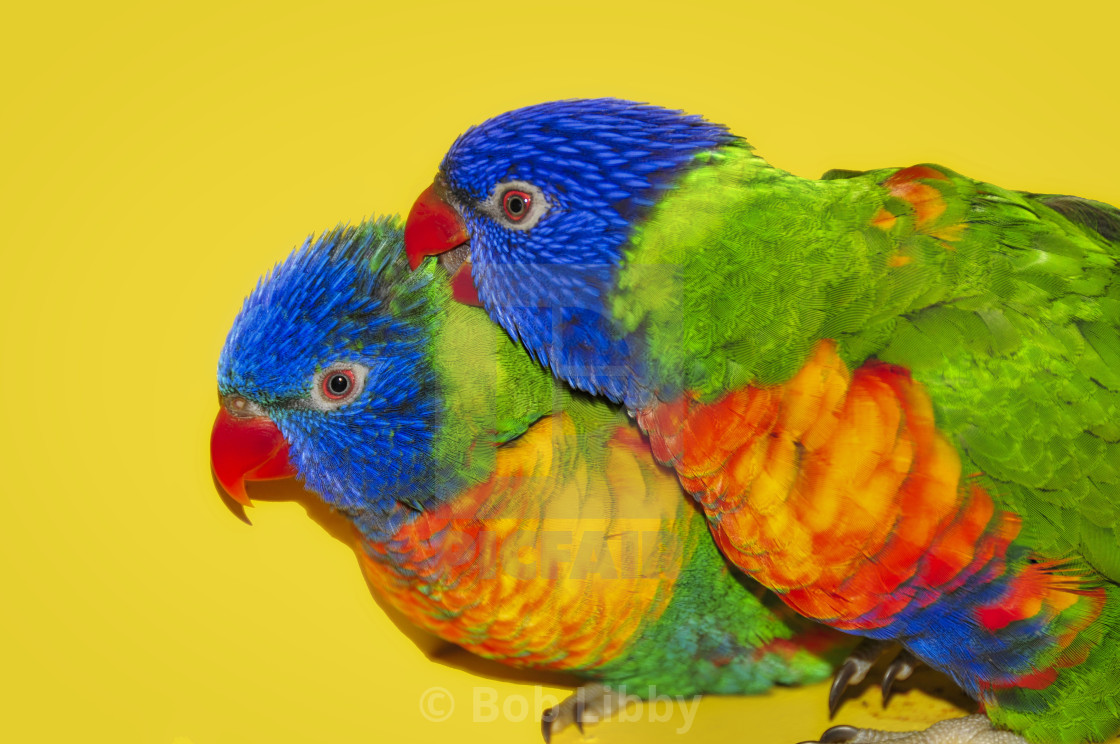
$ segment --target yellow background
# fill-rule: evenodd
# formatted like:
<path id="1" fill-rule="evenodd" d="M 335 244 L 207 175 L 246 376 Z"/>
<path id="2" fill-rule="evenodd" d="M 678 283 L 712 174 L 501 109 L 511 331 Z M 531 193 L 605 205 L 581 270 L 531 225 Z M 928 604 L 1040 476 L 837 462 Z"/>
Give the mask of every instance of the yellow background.
<path id="1" fill-rule="evenodd" d="M 931 161 L 1011 187 L 1078 194 L 1120 204 L 1116 31 L 1120 8 L 1115 2 L 743 2 L 509 2 L 463 3 L 110 2 L 76 4 L 9 3 L 0 48 L 0 241 L 2 439 L 0 741 L 218 744 L 228 742 L 537 741 L 536 717 L 471 725 L 472 688 L 492 686 L 504 702 L 535 688 L 457 655 L 430 662 L 431 641 L 401 631 L 371 597 L 348 547 L 309 516 L 290 490 L 262 488 L 251 529 L 232 517 L 216 493 L 208 468 L 208 432 L 216 407 L 214 369 L 226 329 L 257 276 L 311 232 L 375 213 L 403 212 L 432 175 L 442 152 L 463 128 L 507 108 L 557 97 L 611 95 L 652 101 L 707 115 L 749 138 L 769 161 L 800 174 Z M 641 740 L 797 742 L 825 728 L 824 688 L 751 700 L 707 699 L 687 736 L 673 733 L 682 722 L 599 725 L 587 737 L 606 742 Z M 458 705 L 446 723 L 425 721 L 418 700 L 432 685 L 449 689 Z M 944 712 L 911 692 L 891 705 L 895 728 Z M 866 724 L 878 706 L 871 694 L 844 706 L 838 720 Z"/>

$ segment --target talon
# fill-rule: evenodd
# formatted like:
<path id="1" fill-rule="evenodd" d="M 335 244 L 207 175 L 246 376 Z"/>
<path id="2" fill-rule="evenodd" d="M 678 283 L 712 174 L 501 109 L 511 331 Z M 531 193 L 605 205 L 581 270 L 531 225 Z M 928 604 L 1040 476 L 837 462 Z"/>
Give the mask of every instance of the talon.
<path id="1" fill-rule="evenodd" d="M 886 707 L 891 697 L 893 685 L 896 680 L 905 680 L 911 676 L 918 662 L 916 658 L 908 651 L 903 649 L 899 655 L 892 661 L 885 673 L 882 681 L 883 707 Z"/>
<path id="2" fill-rule="evenodd" d="M 849 685 L 861 683 L 865 678 L 868 671 L 889 643 L 865 638 L 852 652 L 837 671 L 834 676 L 829 695 L 829 703 L 830 717 L 834 717 L 838 709 L 842 696 Z"/>
<path id="3" fill-rule="evenodd" d="M 842 696 L 852 679 L 857 673 L 857 669 L 858 663 L 851 659 L 847 659 L 836 673 L 831 686 L 828 699 L 830 718 L 835 716 Z"/>
<path id="4" fill-rule="evenodd" d="M 546 710 L 541 717 L 541 731 L 545 744 L 550 744 L 551 740 L 552 723 L 555 721 L 558 715 L 558 709 L 556 707 Z"/>
<path id="5" fill-rule="evenodd" d="M 848 741 L 854 738 L 858 735 L 858 729 L 849 725 L 838 725 L 830 728 L 821 735 L 819 744 L 836 744 Z"/>
<path id="6" fill-rule="evenodd" d="M 570 725 L 575 725 L 581 734 L 585 734 L 585 724 L 601 721 L 620 705 L 625 702 L 625 697 L 601 683 L 593 683 L 579 688 L 570 696 L 557 705 L 542 714 L 541 723 L 542 734 L 546 744 L 550 742 L 552 734 L 562 731 Z"/>

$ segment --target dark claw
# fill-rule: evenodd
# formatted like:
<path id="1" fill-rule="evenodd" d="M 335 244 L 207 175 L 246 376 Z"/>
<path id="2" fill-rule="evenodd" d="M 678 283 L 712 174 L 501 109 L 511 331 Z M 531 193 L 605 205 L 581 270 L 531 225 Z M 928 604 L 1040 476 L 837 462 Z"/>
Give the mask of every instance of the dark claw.
<path id="1" fill-rule="evenodd" d="M 889 647 L 891 643 L 864 638 L 851 653 L 834 676 L 829 696 L 829 704 L 830 716 L 834 717 L 839 706 L 842 696 L 850 684 L 858 684 L 863 681 L 869 669 L 882 654 L 885 648 Z"/>
<path id="2" fill-rule="evenodd" d="M 551 738 L 551 725 L 556 718 L 558 713 L 558 708 L 554 707 L 547 710 L 541 715 L 541 731 L 545 744 L 550 744 Z"/>
<path id="3" fill-rule="evenodd" d="M 885 673 L 882 681 L 883 707 L 885 708 L 889 702 L 893 691 L 893 685 L 896 680 L 905 680 L 912 674 L 915 668 L 916 660 L 911 653 L 904 649 L 891 663 Z"/>
<path id="4" fill-rule="evenodd" d="M 584 733 L 583 722 L 583 717 L 585 709 L 585 703 L 581 695 L 578 695 L 574 706 L 573 715 L 574 722 L 582 737 Z"/>
<path id="5" fill-rule="evenodd" d="M 899 668 L 896 661 L 889 666 L 884 675 L 882 682 L 882 705 L 885 710 L 888 705 L 893 692 L 893 684 L 898 673 Z"/>
<path id="6" fill-rule="evenodd" d="M 820 744 L 838 744 L 842 742 L 846 742 L 856 737 L 859 730 L 853 726 L 845 725 L 840 725 L 829 728 L 821 735 Z"/>
<path id="7" fill-rule="evenodd" d="M 857 663 L 852 659 L 847 659 L 835 675 L 829 694 L 828 702 L 830 714 L 830 718 L 835 717 L 837 711 L 842 697 L 852 678 L 857 673 Z"/>

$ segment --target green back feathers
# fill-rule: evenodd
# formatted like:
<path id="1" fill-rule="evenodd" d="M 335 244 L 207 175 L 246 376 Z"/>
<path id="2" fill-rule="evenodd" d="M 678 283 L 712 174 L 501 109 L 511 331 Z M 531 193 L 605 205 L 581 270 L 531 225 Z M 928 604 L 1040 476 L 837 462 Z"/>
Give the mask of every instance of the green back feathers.
<path id="1" fill-rule="evenodd" d="M 818 338 L 851 338 L 858 354 L 870 355 L 891 333 L 883 324 L 910 308 L 939 299 L 948 290 L 936 281 L 944 269 L 941 251 L 929 250 L 933 264 L 912 267 L 894 283 L 882 280 L 893 250 L 890 233 L 872 224 L 889 196 L 869 180 L 808 181 L 771 167 L 744 147 L 729 147 L 706 156 L 707 162 L 689 172 L 633 236 L 610 306 L 622 332 L 647 328 L 652 375 L 662 390 L 693 389 L 706 398 L 748 383 L 777 383 L 789 378 L 805 361 Z"/>
<path id="2" fill-rule="evenodd" d="M 1030 198 L 1047 206 L 1065 217 L 1073 223 L 1093 231 L 1106 240 L 1120 244 L 1120 209 L 1107 204 L 1084 198 L 1065 195 L 1025 194 Z"/>
<path id="3" fill-rule="evenodd" d="M 633 237 L 610 305 L 622 332 L 646 329 L 652 376 L 664 394 L 690 388 L 708 400 L 741 385 L 782 383 L 801 367 L 819 339 L 834 339 L 851 369 L 873 358 L 908 368 L 930 390 L 939 426 L 957 443 L 968 469 L 994 479 L 993 496 L 1028 518 L 1021 538 L 1051 556 L 1082 552 L 1106 575 L 1120 580 L 1120 536 L 1115 499 L 1120 487 L 1120 286 L 1115 269 L 1120 253 L 1120 209 L 1077 197 L 1027 194 L 977 182 L 935 165 L 864 172 L 831 171 L 821 180 L 803 179 L 770 167 L 744 148 L 729 147 L 712 154 L 667 195 Z"/>
<path id="4" fill-rule="evenodd" d="M 1120 513 L 1115 500 L 1120 488 L 1120 283 L 1115 272 L 1119 245 L 1104 239 L 1111 213 L 1077 197 L 1039 198 L 978 183 L 969 221 L 957 246 L 986 256 L 976 292 L 898 318 L 889 344 L 877 353 L 882 360 L 907 366 L 932 392 L 939 427 L 958 443 L 967 472 L 981 472 L 994 483 L 989 489 L 1006 508 L 1026 516 L 1020 540 L 1042 555 L 1057 557 L 1081 555 L 1103 575 L 1120 581 Z"/>

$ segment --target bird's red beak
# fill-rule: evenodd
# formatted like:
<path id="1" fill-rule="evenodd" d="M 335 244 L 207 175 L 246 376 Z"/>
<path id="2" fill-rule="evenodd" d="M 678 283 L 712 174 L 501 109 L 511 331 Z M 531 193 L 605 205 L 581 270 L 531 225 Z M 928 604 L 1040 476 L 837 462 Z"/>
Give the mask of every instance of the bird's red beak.
<path id="1" fill-rule="evenodd" d="M 414 271 L 426 257 L 443 254 L 467 243 L 470 237 L 462 216 L 440 196 L 434 183 L 423 191 L 410 210 L 404 230 L 405 249 L 411 267 Z M 481 306 L 471 273 L 470 258 L 462 262 L 450 279 L 454 299 L 465 304 Z"/>
<path id="2" fill-rule="evenodd" d="M 439 195 L 435 183 L 423 191 L 410 210 L 404 232 L 405 247 L 411 268 L 415 270 L 425 257 L 444 253 L 461 245 L 469 240 L 465 223 L 460 215 Z"/>
<path id="3" fill-rule="evenodd" d="M 242 505 L 251 506 L 245 487 L 245 481 L 278 479 L 294 476 L 297 472 L 288 460 L 288 444 L 274 422 L 266 416 L 238 415 L 230 412 L 229 405 L 225 401 L 217 416 L 212 430 L 211 443 L 211 459 L 212 469 L 219 483 L 232 498 Z"/>

